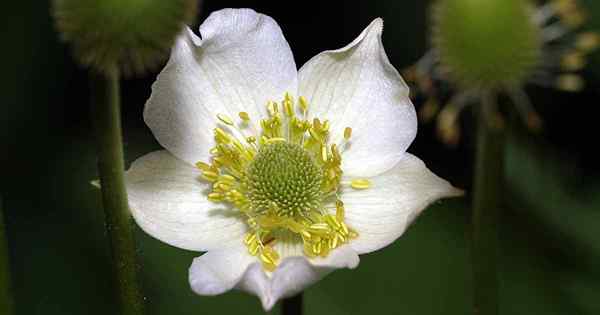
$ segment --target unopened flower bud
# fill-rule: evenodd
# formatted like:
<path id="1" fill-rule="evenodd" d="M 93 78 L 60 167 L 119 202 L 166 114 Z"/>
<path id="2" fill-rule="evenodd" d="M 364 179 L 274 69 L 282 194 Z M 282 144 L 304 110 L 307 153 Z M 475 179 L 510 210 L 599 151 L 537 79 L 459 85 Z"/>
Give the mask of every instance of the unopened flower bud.
<path id="1" fill-rule="evenodd" d="M 433 44 L 439 53 L 440 62 L 449 75 L 451 79 L 462 85 L 487 89 L 494 89 L 521 83 L 529 74 L 539 61 L 541 53 L 541 42 L 539 29 L 534 23 L 530 13 L 531 8 L 528 0 L 441 0 L 435 5 L 433 13 Z"/>
<path id="2" fill-rule="evenodd" d="M 185 23 L 192 21 L 195 15 L 196 1 L 191 0 L 53 0 L 53 13 L 57 27 L 65 41 L 71 43 L 76 57 L 79 62 L 102 72 L 106 72 L 118 68 L 126 73 L 139 73 L 160 63 L 167 54 L 173 43 Z"/>

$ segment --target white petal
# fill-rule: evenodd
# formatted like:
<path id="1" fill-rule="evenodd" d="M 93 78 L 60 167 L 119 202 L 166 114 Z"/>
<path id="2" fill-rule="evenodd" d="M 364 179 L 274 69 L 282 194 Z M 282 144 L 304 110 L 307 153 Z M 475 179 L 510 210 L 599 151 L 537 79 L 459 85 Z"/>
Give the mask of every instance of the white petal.
<path id="1" fill-rule="evenodd" d="M 246 271 L 252 263 L 257 263 L 256 257 L 249 255 L 244 244 L 239 246 L 223 249 L 210 251 L 201 256 L 194 259 L 189 271 L 189 280 L 192 290 L 198 294 L 203 295 L 217 295 L 225 292 L 231 289 L 239 282 L 240 282 Z"/>
<path id="2" fill-rule="evenodd" d="M 321 279 L 326 275 L 336 269 L 343 268 L 355 268 L 359 262 L 359 257 L 351 247 L 345 246 L 338 248 L 330 253 L 328 257 L 309 260 L 302 256 L 287 257 L 282 259 L 281 263 L 274 272 L 268 275 L 256 257 L 249 256 L 244 245 L 223 250 L 210 251 L 204 255 L 195 259 L 190 269 L 189 280 L 193 291 L 202 295 L 214 295 L 223 293 L 235 287 L 255 295 L 259 297 L 265 310 L 269 310 L 282 298 L 293 296 Z"/>
<path id="3" fill-rule="evenodd" d="M 371 179 L 371 188 L 364 190 L 354 190 L 350 188 L 344 188 L 342 195 L 346 211 L 346 223 L 357 231 L 360 237 L 351 241 L 350 245 L 360 254 L 376 251 L 390 244 L 403 234 L 406 229 L 419 214 L 431 203 L 441 198 L 458 196 L 462 195 L 462 191 L 455 188 L 446 181 L 432 173 L 419 158 L 407 153 L 402 160 L 390 170 Z"/>
<path id="4" fill-rule="evenodd" d="M 380 19 L 376 19 L 350 44 L 341 49 L 323 52 L 306 63 L 299 72 L 299 94 L 307 98 L 313 117 L 330 120 L 332 141 L 337 144 L 341 141 L 344 128 L 349 127 L 353 129 L 350 145 L 343 154 L 343 169 L 346 174 L 358 176 L 374 176 L 391 168 L 402 158 L 403 154 L 415 137 L 417 129 L 417 121 L 414 108 L 409 98 L 409 89 L 398 72 L 389 61 L 383 47 L 381 36 L 384 22 Z"/>
<path id="5" fill-rule="evenodd" d="M 342 246 L 333 251 L 325 258 L 318 258 L 309 260 L 304 256 L 289 257 L 282 259 L 280 264 L 270 277 L 265 274 L 260 264 L 251 265 L 242 280 L 237 287 L 241 289 L 254 294 L 259 297 L 265 310 L 269 310 L 275 305 L 278 300 L 295 295 L 321 279 L 336 269 L 345 268 L 353 269 L 359 264 L 359 258 L 355 251 L 349 246 Z"/>
<path id="6" fill-rule="evenodd" d="M 158 77 L 152 88 L 152 94 L 145 107 L 144 116 L 146 123 L 152 130 L 159 143 L 177 157 L 190 163 L 208 160 L 208 151 L 214 144 L 212 132 L 217 123 L 216 114 L 225 114 L 235 119 L 240 111 L 245 111 L 256 121 L 265 111 L 267 100 L 281 100 L 286 90 L 295 95 L 297 87 L 297 73 L 295 63 L 289 46 L 276 22 L 271 18 L 248 9 L 226 9 L 212 13 L 200 27 L 201 39 L 187 28 L 178 39 L 172 51 L 170 60 Z"/>
<path id="7" fill-rule="evenodd" d="M 238 217 L 237 212 L 222 205 L 209 202 L 206 198 L 206 191 L 210 187 L 199 178 L 200 174 L 199 170 L 176 158 L 166 151 L 156 151 L 140 158 L 133 163 L 126 174 L 126 182 L 130 208 L 134 218 L 139 226 L 148 234 L 170 245 L 189 250 L 202 251 L 228 246 L 237 242 L 241 242 L 246 229 L 244 221 Z"/>

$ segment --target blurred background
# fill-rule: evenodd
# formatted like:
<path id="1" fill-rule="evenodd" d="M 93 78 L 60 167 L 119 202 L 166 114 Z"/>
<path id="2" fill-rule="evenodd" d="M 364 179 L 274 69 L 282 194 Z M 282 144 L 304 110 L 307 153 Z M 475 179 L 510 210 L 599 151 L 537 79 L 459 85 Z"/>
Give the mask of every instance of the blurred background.
<path id="1" fill-rule="evenodd" d="M 68 47 L 59 41 L 45 1 L 6 2 L 2 24 L 2 66 L 0 116 L 1 158 L 0 192 L 3 198 L 18 314 L 115 314 L 107 240 L 104 229 L 100 192 L 88 183 L 97 177 L 95 151 L 89 119 L 88 73 L 74 63 Z M 500 308 L 501 314 L 600 314 L 600 154 L 597 149 L 600 87 L 600 56 L 595 54 L 583 74 L 588 84 L 580 93 L 567 93 L 533 86 L 527 90 L 546 125 L 537 136 L 518 126 L 512 129 L 508 140 L 505 202 L 501 221 Z M 357 270 L 338 270 L 305 292 L 305 314 L 469 314 L 471 307 L 471 280 L 469 260 L 469 197 L 457 200 L 441 201 L 430 207 L 400 239 L 384 250 L 363 256 Z M 419 0 L 337 1 L 260 1 L 204 0 L 200 5 L 197 25 L 212 11 L 227 7 L 249 7 L 276 18 L 292 48 L 298 67 L 320 51 L 346 46 L 375 16 L 385 19 L 384 42 L 390 61 L 400 70 L 417 61 L 428 49 L 428 8 L 432 2 Z M 187 269 L 196 253 L 169 247 L 136 229 L 147 314 L 263 314 L 258 298 L 234 291 L 217 297 L 196 297 L 188 288 Z M 469 192 L 472 174 L 473 131 L 471 115 L 463 115 L 463 135 L 457 148 L 447 148 L 436 137 L 433 125 L 420 124 L 419 134 L 409 151 L 419 156 L 434 172 Z M 126 163 L 160 148 L 143 122 L 142 111 L 158 69 L 150 74 L 125 80 L 121 85 Z M 591 17 L 585 28 L 600 30 L 600 1 L 581 1 Z"/>

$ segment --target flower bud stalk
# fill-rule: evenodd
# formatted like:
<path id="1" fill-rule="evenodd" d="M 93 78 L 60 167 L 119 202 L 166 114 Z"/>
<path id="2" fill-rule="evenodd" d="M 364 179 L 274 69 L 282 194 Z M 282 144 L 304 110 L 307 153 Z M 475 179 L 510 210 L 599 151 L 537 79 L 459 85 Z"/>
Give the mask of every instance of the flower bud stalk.
<path id="1" fill-rule="evenodd" d="M 133 222 L 130 215 L 124 177 L 123 145 L 121 135 L 120 94 L 118 71 L 116 67 L 111 71 L 100 74 L 95 73 L 91 74 L 92 106 L 91 118 L 96 133 L 98 156 L 98 164 L 106 223 L 107 234 L 109 239 L 112 258 L 114 277 L 121 315 L 138 315 L 143 314 L 143 301 L 138 282 L 135 244 L 133 231 Z"/>
<path id="2" fill-rule="evenodd" d="M 495 108 L 494 95 L 488 94 L 483 99 L 483 104 L 479 107 L 478 116 L 477 145 L 475 155 L 475 168 L 472 211 L 472 224 L 471 247 L 474 302 L 474 315 L 498 315 L 498 277 L 497 266 L 498 256 L 497 252 L 498 244 L 498 220 L 501 206 L 500 201 L 502 194 L 504 162 L 504 128 L 491 122 L 495 119 L 489 116 Z"/>

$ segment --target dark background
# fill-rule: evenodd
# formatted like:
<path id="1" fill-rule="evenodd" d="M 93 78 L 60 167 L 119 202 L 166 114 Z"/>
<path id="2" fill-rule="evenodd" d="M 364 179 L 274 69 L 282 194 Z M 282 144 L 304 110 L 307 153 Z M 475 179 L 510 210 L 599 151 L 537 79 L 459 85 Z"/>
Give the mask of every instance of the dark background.
<path id="1" fill-rule="evenodd" d="M 6 4 L 2 26 L 2 100 L 0 104 L 1 152 L 0 192 L 3 196 L 18 314 L 112 314 L 116 312 L 109 274 L 110 266 L 99 191 L 88 184 L 96 177 L 95 149 L 90 128 L 87 72 L 73 62 L 68 47 L 59 41 L 45 1 L 25 1 Z M 502 314 L 600 314 L 600 308 L 600 168 L 597 154 L 600 84 L 600 59 L 596 53 L 584 73 L 588 84 L 586 90 L 576 94 L 535 87 L 528 89 L 536 108 L 544 118 L 546 127 L 540 135 L 532 135 L 518 127 L 512 128 L 507 147 L 507 190 L 501 223 L 500 300 Z M 438 202 L 424 213 L 402 238 L 384 250 L 361 257 L 361 263 L 356 271 L 339 270 L 305 292 L 306 314 L 467 314 L 470 310 L 471 288 L 468 243 L 469 199 L 463 199 Z M 385 20 L 384 41 L 389 58 L 399 70 L 417 60 L 428 48 L 428 1 L 251 1 L 205 0 L 196 21 L 201 22 L 211 11 L 226 7 L 249 7 L 274 17 L 281 26 L 300 66 L 320 51 L 342 47 L 352 40 L 374 18 L 380 16 Z M 238 292 L 232 292 L 216 297 L 197 297 L 188 288 L 187 269 L 196 253 L 183 251 L 160 243 L 136 229 L 148 314 L 261 314 L 262 310 L 257 298 Z M 468 112 L 464 114 L 463 140 L 457 148 L 447 148 L 437 140 L 432 125 L 421 125 L 418 137 L 409 150 L 422 158 L 435 173 L 468 190 L 471 184 L 473 143 L 471 118 Z M 159 147 L 142 121 L 142 109 L 158 70 L 145 76 L 125 80 L 122 86 L 125 151 L 127 163 Z M 584 1 L 592 20 L 585 27 L 600 29 L 600 4 L 596 1 Z"/>

